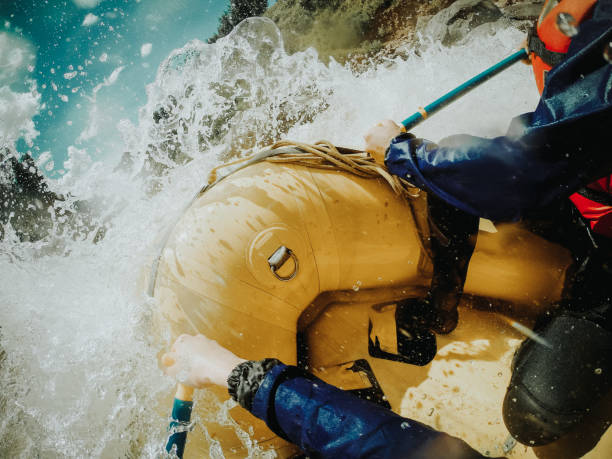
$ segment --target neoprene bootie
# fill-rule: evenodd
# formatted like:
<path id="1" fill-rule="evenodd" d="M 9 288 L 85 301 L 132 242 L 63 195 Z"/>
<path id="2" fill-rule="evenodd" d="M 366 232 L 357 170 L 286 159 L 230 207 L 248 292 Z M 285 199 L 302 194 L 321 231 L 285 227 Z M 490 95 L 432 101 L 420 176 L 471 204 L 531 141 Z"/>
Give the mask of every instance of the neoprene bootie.
<path id="1" fill-rule="evenodd" d="M 545 445 L 561 437 L 582 421 L 586 414 L 612 389 L 612 332 L 601 324 L 607 322 L 601 316 L 578 313 L 563 312 L 553 318 L 537 332 L 551 347 L 545 346 L 528 339 L 521 345 L 514 357 L 511 381 L 503 403 L 503 419 L 510 433 L 517 441 L 529 446 Z"/>
<path id="2" fill-rule="evenodd" d="M 423 300 L 415 298 L 403 300 L 397 303 L 395 312 L 397 353 L 388 352 L 383 350 L 378 337 L 372 335 L 372 323 L 369 324 L 368 351 L 370 356 L 420 366 L 427 365 L 435 357 L 437 349 L 436 338 L 428 326 L 423 325 L 423 316 L 429 312 L 424 311 L 430 306 L 424 306 Z"/>

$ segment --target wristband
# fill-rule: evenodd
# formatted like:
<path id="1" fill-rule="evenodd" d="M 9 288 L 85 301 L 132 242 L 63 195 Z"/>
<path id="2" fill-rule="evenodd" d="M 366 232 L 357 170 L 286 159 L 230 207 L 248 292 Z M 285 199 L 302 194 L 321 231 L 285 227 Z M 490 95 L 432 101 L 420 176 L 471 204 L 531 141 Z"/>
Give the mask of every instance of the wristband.
<path id="1" fill-rule="evenodd" d="M 279 360 L 270 358 L 259 361 L 246 361 L 241 363 L 234 368 L 227 379 L 229 395 L 244 408 L 251 411 L 252 406 L 252 402 L 258 389 L 268 371 L 281 363 Z"/>

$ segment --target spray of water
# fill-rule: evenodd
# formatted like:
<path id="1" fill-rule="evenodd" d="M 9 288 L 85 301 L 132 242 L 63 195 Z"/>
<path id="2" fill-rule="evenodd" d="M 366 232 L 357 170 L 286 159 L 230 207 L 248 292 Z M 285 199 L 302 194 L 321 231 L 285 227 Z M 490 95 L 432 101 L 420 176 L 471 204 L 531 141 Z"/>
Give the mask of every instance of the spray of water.
<path id="1" fill-rule="evenodd" d="M 120 165 L 93 162 L 87 151 L 71 148 L 67 175 L 51 183 L 52 190 L 67 197 L 62 204 L 66 214 L 79 214 L 77 202 L 88 202 L 88 225 L 62 225 L 57 212 L 49 212 L 50 228 L 43 240 L 23 243 L 8 223 L 0 248 L 0 457 L 158 457 L 166 439 L 167 403 L 173 384 L 157 369 L 156 354 L 164 344 L 164 332 L 152 332 L 152 312 L 157 306 L 145 296 L 144 275 L 158 248 L 160 234 L 175 221 L 181 209 L 202 185 L 209 170 L 224 160 L 283 137 L 310 142 L 325 138 L 339 145 L 362 146 L 361 134 L 382 117 L 400 120 L 459 83 L 511 53 L 523 37 L 518 30 L 502 27 L 494 35 L 474 36 L 462 45 L 447 49 L 435 44 L 423 44 L 418 55 L 407 49 L 406 58 L 383 59 L 365 66 L 360 73 L 335 63 L 322 64 L 313 50 L 286 55 L 277 27 L 267 19 L 250 19 L 212 46 L 195 40 L 174 52 L 160 65 L 155 82 L 147 87 L 148 103 L 141 109 L 137 125 L 122 120 L 118 128 L 126 149 Z M 533 108 L 538 98 L 527 67 L 517 65 L 428 121 L 414 133 L 435 140 L 461 131 L 486 136 L 503 135 L 511 117 Z M 227 419 L 227 405 L 212 404 L 210 416 Z M 223 457 L 219 445 L 214 442 L 210 457 Z M 248 447 L 254 457 L 260 454 L 254 444 Z M 245 432 L 237 432 L 248 443 Z"/>

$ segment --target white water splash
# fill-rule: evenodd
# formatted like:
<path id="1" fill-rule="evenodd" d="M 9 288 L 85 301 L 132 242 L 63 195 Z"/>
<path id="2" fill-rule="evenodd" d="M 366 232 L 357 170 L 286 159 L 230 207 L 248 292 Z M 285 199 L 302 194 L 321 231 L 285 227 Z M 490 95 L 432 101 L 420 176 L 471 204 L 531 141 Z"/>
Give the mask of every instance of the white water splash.
<path id="1" fill-rule="evenodd" d="M 359 74 L 334 62 L 324 66 L 313 50 L 287 56 L 276 28 L 269 20 L 251 19 L 213 46 L 195 40 L 173 53 L 160 66 L 155 82 L 147 88 L 148 102 L 141 109 L 137 125 L 123 120 L 118 127 L 128 153 L 119 167 L 94 160 L 86 149 L 71 148 L 67 175 L 51 184 L 55 191 L 69 196 L 62 206 L 66 213 L 74 211 L 78 201 L 87 201 L 92 210 L 91 222 L 71 230 L 61 227 L 61 215 L 49 217 L 53 223 L 49 237 L 37 242 L 21 242 L 8 225 L 0 245 L 0 394 L 0 457 L 157 457 L 164 442 L 167 409 L 157 401 L 171 392 L 172 383 L 157 369 L 156 356 L 161 346 L 152 333 L 151 316 L 155 305 L 144 295 L 144 274 L 157 250 L 158 238 L 204 182 L 209 170 L 226 158 L 283 137 L 310 142 L 324 138 L 340 145 L 362 146 L 361 135 L 377 120 L 390 117 L 399 121 L 453 87 L 513 52 L 523 35 L 515 29 L 504 29 L 485 39 L 477 37 L 451 49 L 430 45 L 404 59 L 388 59 Z M 511 117 L 532 109 L 538 99 L 527 67 L 518 64 L 415 129 L 416 134 L 435 140 L 459 132 L 491 136 L 504 134 Z M 95 229 L 104 228 L 104 237 L 94 244 Z M 249 446 L 252 456 L 258 449 Z"/>

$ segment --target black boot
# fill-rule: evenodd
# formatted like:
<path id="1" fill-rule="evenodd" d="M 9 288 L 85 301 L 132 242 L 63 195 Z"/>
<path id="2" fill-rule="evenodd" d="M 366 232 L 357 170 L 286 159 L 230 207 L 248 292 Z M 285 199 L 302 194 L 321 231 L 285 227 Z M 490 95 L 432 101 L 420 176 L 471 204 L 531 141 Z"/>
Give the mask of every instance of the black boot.
<path id="1" fill-rule="evenodd" d="M 534 330 L 551 346 L 547 347 L 527 339 L 518 350 L 514 358 L 512 378 L 503 405 L 504 422 L 513 437 L 523 444 L 532 446 L 545 445 L 559 438 L 581 423 L 586 414 L 594 408 L 612 389 L 612 270 L 609 265 L 612 255 L 611 243 L 593 236 L 594 246 L 581 254 L 574 249 L 575 259 L 580 262 L 575 268 L 571 287 L 566 289 L 568 298 L 564 300 L 558 312 L 540 319 Z"/>
<path id="2" fill-rule="evenodd" d="M 599 315 L 579 314 L 564 311 L 550 319 L 546 325 L 536 332 L 551 346 L 548 347 L 527 339 L 517 351 L 513 362 L 512 377 L 503 404 L 503 417 L 510 434 L 521 443 L 531 446 L 545 445 L 559 438 L 581 422 L 584 417 L 612 388 L 612 332 L 602 326 L 602 322 L 609 322 L 609 318 Z"/>

